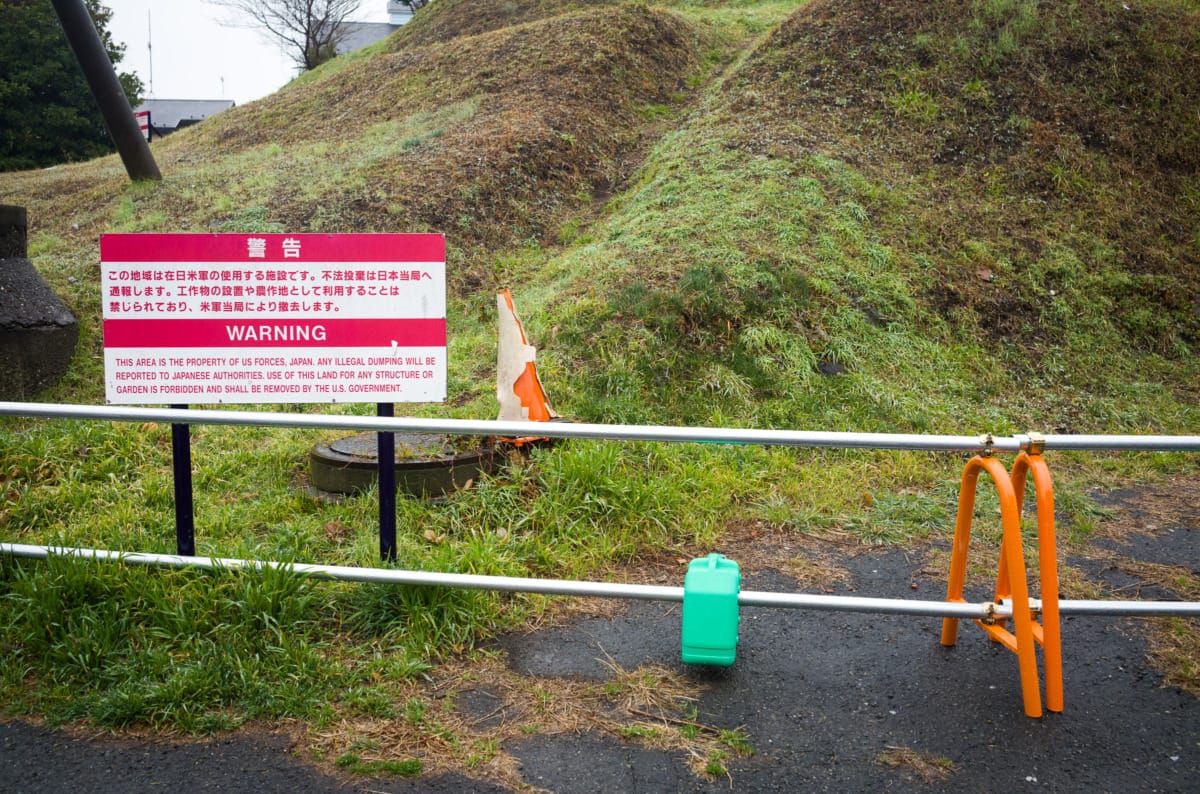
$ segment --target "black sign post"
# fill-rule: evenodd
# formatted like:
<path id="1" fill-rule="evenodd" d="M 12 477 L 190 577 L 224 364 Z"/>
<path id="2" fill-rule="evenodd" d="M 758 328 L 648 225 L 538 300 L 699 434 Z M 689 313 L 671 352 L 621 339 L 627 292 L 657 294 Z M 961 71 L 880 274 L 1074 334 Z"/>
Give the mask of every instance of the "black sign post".
<path id="1" fill-rule="evenodd" d="M 190 425 L 183 423 L 172 423 L 172 449 L 174 484 L 177 553 L 182 556 L 195 556 L 194 520 L 190 440 Z M 187 410 L 189 406 L 185 404 L 169 406 L 173 409 Z"/>
<path id="2" fill-rule="evenodd" d="M 395 462 L 395 434 L 389 431 L 377 433 L 378 488 L 380 544 L 380 557 L 383 562 L 393 562 L 397 559 L 396 542 L 396 485 Z M 377 415 L 381 417 L 394 417 L 394 403 L 377 403 Z"/>

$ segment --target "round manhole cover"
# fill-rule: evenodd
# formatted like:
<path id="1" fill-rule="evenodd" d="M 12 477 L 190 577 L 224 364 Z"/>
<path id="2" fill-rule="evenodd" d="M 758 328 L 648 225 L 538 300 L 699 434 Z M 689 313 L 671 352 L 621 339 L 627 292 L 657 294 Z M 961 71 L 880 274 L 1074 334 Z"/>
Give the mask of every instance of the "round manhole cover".
<path id="1" fill-rule="evenodd" d="M 478 438 L 416 433 L 396 433 L 395 438 L 395 466 L 397 490 L 416 496 L 435 497 L 454 491 L 491 470 L 495 451 L 490 441 Z M 376 433 L 362 433 L 315 446 L 310 455 L 312 484 L 321 491 L 344 494 L 367 490 L 378 481 L 378 438 Z"/>
<path id="2" fill-rule="evenodd" d="M 395 433 L 395 457 L 397 461 L 403 461 L 424 458 L 429 459 L 442 457 L 452 451 L 449 437 L 441 434 L 419 434 Z M 327 446 L 332 452 L 350 457 L 377 460 L 378 454 L 376 433 L 364 433 L 335 440 Z"/>

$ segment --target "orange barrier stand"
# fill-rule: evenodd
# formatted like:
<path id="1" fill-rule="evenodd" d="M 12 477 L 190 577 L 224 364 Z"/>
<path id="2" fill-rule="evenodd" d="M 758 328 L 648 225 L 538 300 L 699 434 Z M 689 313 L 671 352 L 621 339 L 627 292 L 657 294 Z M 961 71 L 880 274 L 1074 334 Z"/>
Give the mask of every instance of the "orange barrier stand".
<path id="1" fill-rule="evenodd" d="M 963 471 L 946 601 L 965 603 L 963 596 L 971 528 L 979 475 L 986 470 L 994 482 L 1000 501 L 1002 540 L 995 601 L 1012 601 L 1014 631 L 1009 631 L 996 619 L 974 620 L 993 640 L 1002 644 L 1017 654 L 1025 714 L 1031 717 L 1042 717 L 1042 706 L 1035 648 L 1035 623 L 1031 612 L 1020 525 L 1020 497 L 1011 477 L 1002 464 L 989 454 L 971 458 Z M 1049 521 L 1053 521 L 1052 492 L 1048 487 L 1048 471 L 1038 458 L 1039 466 L 1026 456 L 1026 461 L 1013 468 L 1021 473 L 1021 495 L 1024 490 L 1024 472 L 1033 469 L 1039 496 L 1050 500 Z M 945 618 L 940 642 L 946 646 L 956 645 L 958 618 Z M 1061 656 L 1056 654 L 1057 697 L 1048 694 L 1049 706 L 1061 708 Z M 1055 629 L 1051 634 L 1058 644 L 1056 576 L 1055 577 Z M 1041 626 L 1036 626 L 1038 640 L 1042 640 L 1044 633 Z M 1053 548 L 1053 527 L 1051 523 L 1049 543 Z M 1040 498 L 1038 508 L 1041 516 L 1043 503 Z M 1048 688 L 1052 690 L 1056 687 L 1048 683 Z M 1043 555 L 1042 566 L 1047 562 Z"/>
<path id="2" fill-rule="evenodd" d="M 1034 623 L 1034 638 L 1043 645 L 1046 707 L 1051 712 L 1062 712 L 1064 707 L 1064 694 L 1059 606 L 1059 586 L 1057 564 L 1053 485 L 1048 467 L 1039 450 L 1035 448 L 1019 454 L 1013 466 L 1011 476 L 1018 506 L 1022 506 L 1027 472 L 1032 474 L 1036 495 L 1036 507 L 1039 559 L 1039 571 L 1042 612 L 1041 624 Z"/>

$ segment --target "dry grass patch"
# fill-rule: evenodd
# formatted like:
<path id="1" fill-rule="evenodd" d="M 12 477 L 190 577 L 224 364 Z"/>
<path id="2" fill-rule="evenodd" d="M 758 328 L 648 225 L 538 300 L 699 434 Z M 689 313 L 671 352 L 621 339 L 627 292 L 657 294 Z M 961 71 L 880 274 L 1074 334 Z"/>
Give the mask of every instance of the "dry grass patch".
<path id="1" fill-rule="evenodd" d="M 956 770 L 955 764 L 948 758 L 938 757 L 909 748 L 897 746 L 888 746 L 876 759 L 878 764 L 894 769 L 906 771 L 928 784 L 947 781 Z"/>
<path id="2" fill-rule="evenodd" d="M 1200 518 L 1195 506 L 1200 502 L 1200 480 L 1193 473 L 1167 478 L 1161 482 L 1138 488 L 1120 499 L 1112 508 L 1110 516 L 1096 525 L 1093 537 L 1123 543 L 1132 536 L 1160 537 L 1179 528 L 1196 526 Z M 1076 550 L 1079 554 L 1139 580 L 1132 588 L 1134 598 L 1141 587 L 1152 586 L 1172 592 L 1181 600 L 1200 601 L 1200 578 L 1192 568 L 1184 564 L 1169 564 L 1133 559 L 1116 550 L 1098 547 L 1092 544 Z M 1119 593 L 1124 598 L 1130 593 Z"/>
<path id="3" fill-rule="evenodd" d="M 1196 505 L 1200 500 L 1200 483 L 1194 474 L 1184 474 L 1123 494 L 1113 508 L 1111 516 L 1096 526 L 1094 537 L 1121 543 L 1134 536 L 1160 537 L 1181 527 L 1194 527 L 1197 523 Z M 1065 598 L 1097 599 L 1138 599 L 1143 588 L 1151 587 L 1167 591 L 1179 600 L 1200 602 L 1200 577 L 1187 565 L 1169 564 L 1133 559 L 1113 550 L 1090 545 L 1077 550 L 1082 556 L 1135 579 L 1134 583 L 1115 589 L 1094 581 L 1074 568 L 1065 567 L 1061 577 L 1062 593 Z M 1163 683 L 1200 696 L 1200 625 L 1196 620 L 1177 617 L 1139 619 L 1136 623 L 1149 646 L 1149 664 L 1163 676 Z"/>
<path id="4" fill-rule="evenodd" d="M 672 586 L 682 586 L 689 562 L 715 551 L 737 562 L 744 574 L 766 570 L 778 571 L 797 579 L 800 587 L 852 586 L 852 576 L 839 562 L 847 558 L 872 552 L 873 548 L 851 534 L 827 529 L 816 532 L 805 532 L 764 521 L 744 521 L 729 527 L 720 534 L 717 546 L 693 545 L 680 546 L 663 552 L 643 554 L 623 565 L 600 572 L 596 578 L 611 581 Z M 570 598 L 554 611 L 565 609 L 568 616 L 578 611 Z M 595 614 L 595 598 L 579 602 L 588 614 Z M 613 607 L 603 607 L 606 616 L 624 607 L 617 601 Z"/>
<path id="5" fill-rule="evenodd" d="M 828 561 L 809 557 L 797 556 L 786 563 L 784 571 L 796 579 L 800 587 L 821 589 L 832 591 L 836 586 L 846 590 L 852 588 L 853 580 L 851 575 L 847 570 Z"/>
<path id="6" fill-rule="evenodd" d="M 610 659 L 606 662 L 612 676 L 600 682 L 521 675 L 509 670 L 501 653 L 478 653 L 475 658 L 443 665 L 425 682 L 402 687 L 394 696 L 394 716 L 375 718 L 345 716 L 324 728 L 311 730 L 308 739 L 309 752 L 325 766 L 364 775 L 434 775 L 448 771 L 517 788 L 525 787 L 518 761 L 506 748 L 528 736 L 598 731 L 661 750 L 686 753 L 698 775 L 728 774 L 720 762 L 730 757 L 754 752 L 741 730 L 705 725 L 697 719 L 698 687 L 673 670 L 650 664 L 628 671 Z M 466 704 L 470 695 L 495 706 L 483 714 L 474 713 Z"/>
<path id="7" fill-rule="evenodd" d="M 766 521 L 745 521 L 730 527 L 720 535 L 720 552 L 738 562 L 743 573 L 773 569 L 796 579 L 799 587 L 826 589 L 836 586 L 848 588 L 852 586 L 852 574 L 840 563 L 847 558 L 871 552 L 872 548 L 851 534 L 827 528 L 816 531 L 802 531 Z M 709 549 L 691 548 L 678 556 L 683 568 L 690 559 L 708 554 Z M 679 573 L 680 584 L 684 572 Z"/>
<path id="8" fill-rule="evenodd" d="M 590 7 L 615 5 L 621 0 L 528 0 L 518 3 L 507 0 L 440 0 L 425 9 L 388 41 L 388 51 L 401 51 L 409 48 L 437 44 L 544 19 Z"/>
<path id="9" fill-rule="evenodd" d="M 1200 580 L 1187 566 L 1157 563 L 1124 557 L 1115 552 L 1094 549 L 1088 555 L 1091 559 L 1105 563 L 1111 569 L 1128 575 L 1137 579 L 1136 583 L 1123 587 L 1116 591 L 1109 591 L 1109 598 L 1137 598 L 1144 587 L 1156 587 L 1172 592 L 1181 600 L 1200 601 Z"/>
<path id="10" fill-rule="evenodd" d="M 1150 649 L 1150 659 L 1153 667 L 1163 675 L 1163 684 L 1180 689 L 1200 698 L 1200 622 L 1194 619 L 1171 617 L 1150 619 L 1143 621 L 1148 629 L 1146 636 Z"/>
<path id="11" fill-rule="evenodd" d="M 1105 588 L 1077 567 L 1060 564 L 1059 576 L 1060 596 L 1065 599 L 1092 600 L 1104 599 L 1106 592 Z"/>
<path id="12" fill-rule="evenodd" d="M 1096 536 L 1117 539 L 1133 534 L 1156 536 L 1175 528 L 1196 526 L 1200 521 L 1200 478 L 1194 472 L 1165 478 L 1159 482 L 1138 488 L 1132 493 L 1119 499 L 1115 504 L 1111 505 L 1114 515 L 1097 526 Z"/>
<path id="13" fill-rule="evenodd" d="M 968 551 L 966 574 L 966 587 L 968 591 L 974 589 L 985 590 L 989 599 L 996 582 L 999 560 L 999 541 L 991 542 L 983 538 L 973 537 Z M 949 575 L 951 563 L 951 549 L 930 547 L 926 552 L 921 571 L 930 575 L 945 584 Z M 1036 569 L 1029 567 L 1030 560 L 1027 556 L 1027 573 L 1036 573 Z"/>

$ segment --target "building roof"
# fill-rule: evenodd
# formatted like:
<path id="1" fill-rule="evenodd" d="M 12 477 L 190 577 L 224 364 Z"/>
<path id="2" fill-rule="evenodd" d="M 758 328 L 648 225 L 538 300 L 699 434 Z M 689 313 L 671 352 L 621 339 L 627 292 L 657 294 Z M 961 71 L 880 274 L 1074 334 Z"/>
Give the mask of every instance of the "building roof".
<path id="1" fill-rule="evenodd" d="M 235 106 L 235 102 L 231 100 L 152 99 L 147 99 L 135 109 L 136 113 L 147 109 L 151 114 L 151 124 L 157 128 L 175 129 L 183 122 L 193 123 Z"/>
<path id="2" fill-rule="evenodd" d="M 398 29 L 399 25 L 388 23 L 366 22 L 351 22 L 343 22 L 340 28 L 341 35 L 336 48 L 337 54 L 346 54 L 360 49 L 383 39 Z"/>

